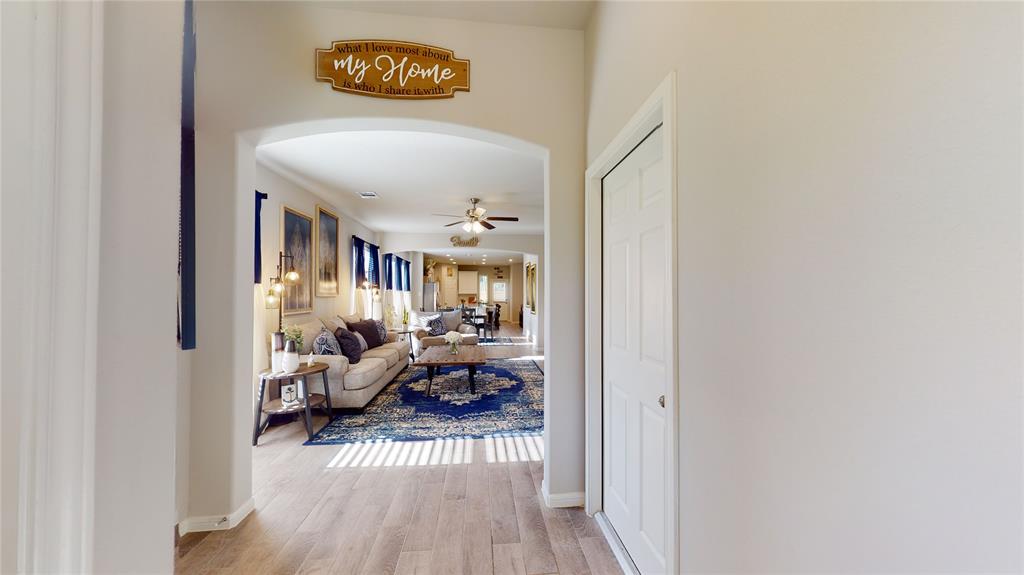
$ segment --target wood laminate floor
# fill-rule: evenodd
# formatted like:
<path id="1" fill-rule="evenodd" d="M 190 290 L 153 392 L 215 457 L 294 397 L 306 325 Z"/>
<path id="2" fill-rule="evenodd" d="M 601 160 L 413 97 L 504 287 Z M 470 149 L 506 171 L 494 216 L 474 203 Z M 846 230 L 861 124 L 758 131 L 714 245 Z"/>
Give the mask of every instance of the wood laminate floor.
<path id="1" fill-rule="evenodd" d="M 306 435 L 300 421 L 268 429 L 253 452 L 255 509 L 236 529 L 186 535 L 177 547 L 176 573 L 215 574 L 459 574 L 467 575 L 616 574 L 622 573 L 596 522 L 579 508 L 553 509 L 546 507 L 540 494 L 543 465 L 543 444 L 527 440 L 504 443 L 484 440 L 421 442 L 384 446 L 302 446 Z M 488 346 L 488 357 L 537 357 L 537 349 L 528 345 Z M 497 335 L 518 338 L 518 327 L 503 327 Z M 432 448 L 432 456 L 412 457 L 411 452 L 422 454 Z M 316 428 L 326 421 L 318 416 Z"/>

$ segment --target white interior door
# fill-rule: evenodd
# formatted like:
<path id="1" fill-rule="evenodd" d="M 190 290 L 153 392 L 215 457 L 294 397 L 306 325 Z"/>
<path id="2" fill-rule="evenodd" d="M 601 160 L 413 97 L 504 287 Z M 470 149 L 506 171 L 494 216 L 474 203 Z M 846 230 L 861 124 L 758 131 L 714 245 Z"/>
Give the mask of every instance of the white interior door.
<path id="1" fill-rule="evenodd" d="M 664 400 L 670 374 L 667 358 L 672 318 L 665 313 L 669 308 L 669 243 L 672 239 L 669 195 L 660 126 L 602 180 L 603 230 L 603 319 L 602 330 L 603 366 L 603 509 L 637 568 L 644 574 L 665 573 L 669 511 L 665 508 L 667 481 L 667 415 Z"/>

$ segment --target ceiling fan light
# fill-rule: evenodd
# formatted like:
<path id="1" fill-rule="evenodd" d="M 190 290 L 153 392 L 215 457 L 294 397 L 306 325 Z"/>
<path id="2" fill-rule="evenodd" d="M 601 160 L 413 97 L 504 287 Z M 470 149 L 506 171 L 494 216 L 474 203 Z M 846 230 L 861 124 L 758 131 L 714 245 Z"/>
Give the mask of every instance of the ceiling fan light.
<path id="1" fill-rule="evenodd" d="M 471 227 L 473 232 L 478 234 L 484 231 L 484 227 L 478 222 L 473 222 L 472 226 Z"/>
<path id="2" fill-rule="evenodd" d="M 467 223 L 463 224 L 462 229 L 466 232 L 471 232 L 474 228 L 473 224 L 469 223 L 471 222 L 465 222 Z"/>

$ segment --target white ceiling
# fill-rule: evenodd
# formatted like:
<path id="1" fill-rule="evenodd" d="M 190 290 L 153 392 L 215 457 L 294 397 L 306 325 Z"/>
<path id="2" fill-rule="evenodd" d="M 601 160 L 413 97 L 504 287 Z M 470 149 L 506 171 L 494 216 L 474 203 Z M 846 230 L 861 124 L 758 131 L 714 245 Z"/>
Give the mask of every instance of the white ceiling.
<path id="1" fill-rule="evenodd" d="M 483 248 L 452 248 L 442 250 L 434 250 L 424 251 L 424 260 L 433 259 L 440 263 L 452 263 L 451 259 L 458 265 L 505 266 L 523 263 L 523 253 L 501 250 L 494 250 Z"/>
<path id="2" fill-rule="evenodd" d="M 495 222 L 496 228 L 484 234 L 543 234 L 543 162 L 538 158 L 487 142 L 436 133 L 393 131 L 347 131 L 302 137 L 258 146 L 256 156 L 260 162 L 298 185 L 321 195 L 372 229 L 383 232 L 438 233 L 461 231 L 458 227 L 444 228 L 456 218 L 431 216 L 433 213 L 462 215 L 470 206 L 469 198 L 478 197 L 488 216 L 518 216 L 520 222 Z M 372 190 L 380 196 L 376 199 L 362 199 L 357 194 Z"/>
<path id="3" fill-rule="evenodd" d="M 525 0 L 505 1 L 483 0 L 342 0 L 329 4 L 341 8 L 361 11 L 497 23 L 501 24 L 573 29 L 581 30 L 585 28 L 595 3 L 593 0 Z"/>

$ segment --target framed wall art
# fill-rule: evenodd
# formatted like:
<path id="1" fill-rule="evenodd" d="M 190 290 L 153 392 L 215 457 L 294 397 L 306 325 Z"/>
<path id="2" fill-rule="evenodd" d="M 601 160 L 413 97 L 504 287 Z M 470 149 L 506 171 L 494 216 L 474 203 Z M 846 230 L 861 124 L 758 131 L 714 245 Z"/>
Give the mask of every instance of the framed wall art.
<path id="1" fill-rule="evenodd" d="M 339 260 L 339 217 L 319 204 L 317 207 L 315 231 L 316 243 L 315 257 L 316 264 L 315 293 L 316 297 L 335 297 L 340 295 Z"/>
<path id="2" fill-rule="evenodd" d="M 282 299 L 283 314 L 287 315 L 312 312 L 313 261 L 312 244 L 313 219 L 298 211 L 283 205 L 282 214 L 281 237 L 281 251 L 287 256 L 291 256 L 291 263 L 299 275 L 299 280 L 292 285 L 286 285 L 285 292 Z"/>

